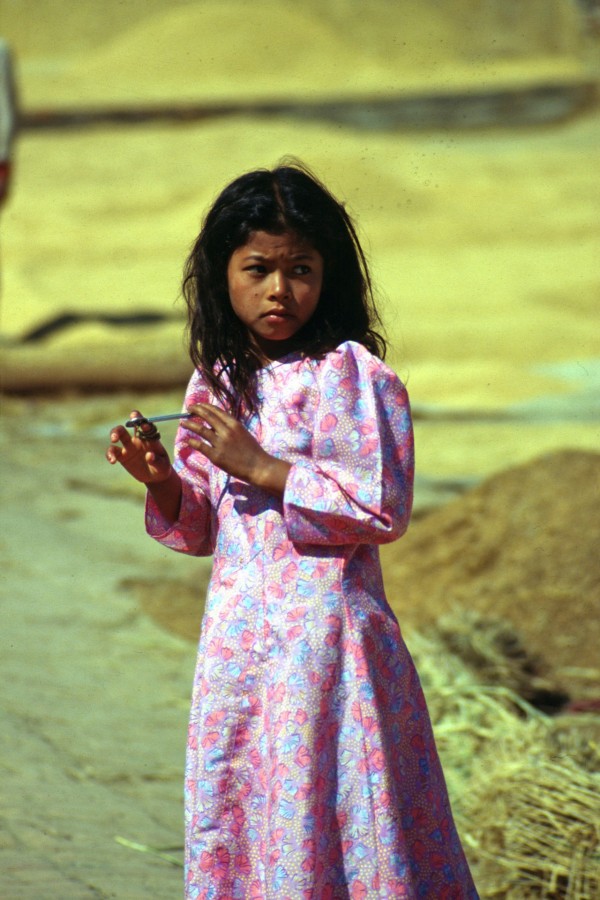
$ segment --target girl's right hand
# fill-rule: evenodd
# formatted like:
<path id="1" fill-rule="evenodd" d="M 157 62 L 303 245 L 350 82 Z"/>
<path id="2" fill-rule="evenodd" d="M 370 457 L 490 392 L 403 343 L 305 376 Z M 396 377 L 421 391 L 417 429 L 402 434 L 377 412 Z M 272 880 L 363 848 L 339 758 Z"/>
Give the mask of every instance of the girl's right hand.
<path id="1" fill-rule="evenodd" d="M 110 464 L 120 463 L 135 479 L 145 484 L 158 484 L 167 480 L 172 472 L 169 455 L 160 440 L 147 441 L 129 432 L 123 425 L 119 425 L 112 429 L 110 435 L 111 445 L 106 452 L 106 458 Z M 139 411 L 135 410 L 131 414 L 130 418 L 138 418 L 142 415 Z M 150 430 L 151 426 L 148 424 L 140 426 L 142 430 Z"/>

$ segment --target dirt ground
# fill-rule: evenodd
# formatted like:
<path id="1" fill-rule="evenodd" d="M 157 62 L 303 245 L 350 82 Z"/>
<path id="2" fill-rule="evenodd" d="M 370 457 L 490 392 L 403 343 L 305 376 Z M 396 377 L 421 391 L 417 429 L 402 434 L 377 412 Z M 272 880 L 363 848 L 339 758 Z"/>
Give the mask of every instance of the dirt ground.
<path id="1" fill-rule="evenodd" d="M 104 898 L 167 900 L 181 895 L 182 775 L 188 700 L 209 561 L 184 558 L 155 545 L 143 533 L 141 491 L 102 460 L 107 428 L 135 404 L 132 393 L 118 392 L 95 395 L 3 398 L 2 563 L 3 567 L 0 760 L 2 791 L 0 854 L 0 895 L 10 900 Z M 417 493 L 417 514 L 442 504 L 439 512 L 417 517 L 404 557 L 401 543 L 389 549 L 385 571 L 391 600 L 405 625 L 435 621 L 436 614 L 467 600 L 465 608 L 507 615 L 532 649 L 553 665 L 552 645 L 559 647 L 559 661 L 549 681 L 562 687 L 569 681 L 575 697 L 595 696 L 597 601 L 588 583 L 597 567 L 598 521 L 594 516 L 576 557 L 571 551 L 583 524 L 577 517 L 578 502 L 598 510 L 598 463 L 585 482 L 569 476 L 559 480 L 573 499 L 561 498 L 564 520 L 558 523 L 549 481 L 533 487 L 531 470 L 523 480 L 528 489 L 519 490 L 518 469 L 506 473 L 511 491 L 489 490 L 500 513 L 498 522 L 485 521 L 476 498 L 461 508 L 443 506 L 446 499 L 465 487 L 464 479 L 420 476 Z M 478 439 L 477 426 L 448 425 L 443 439 L 456 445 L 446 459 L 440 449 L 440 471 L 456 472 L 455 453 L 463 446 L 462 463 L 476 483 L 487 467 L 520 457 L 524 430 L 531 448 L 560 442 L 549 426 L 498 426 L 504 449 L 497 460 Z M 527 522 L 537 525 L 537 547 L 554 552 L 561 567 L 560 533 L 573 524 L 565 568 L 575 576 L 565 592 L 564 578 L 553 591 L 546 574 L 547 605 L 535 588 L 536 557 L 527 541 Z M 143 397 L 149 409 L 175 409 L 180 397 L 173 390 Z M 540 518 L 551 508 L 558 533 L 544 548 Z M 511 511 L 502 507 L 502 499 L 519 496 L 519 517 L 511 531 Z M 490 556 L 488 573 L 472 563 L 483 552 Z M 428 426 L 416 423 L 419 443 L 429 444 Z M 134 848 L 134 843 L 165 852 L 166 858 Z M 487 424 L 489 444 L 495 446 L 494 426 Z M 589 589 L 578 597 L 578 585 L 587 582 Z M 468 539 L 469 529 L 478 529 L 474 542 Z M 406 578 L 406 564 L 416 561 Z"/>
<path id="2" fill-rule="evenodd" d="M 2 303 L 0 332 L 6 393 L 2 400 L 2 652 L 0 656 L 0 764 L 3 785 L 0 812 L 0 895 L 7 900 L 103 898 L 167 900 L 181 896 L 182 776 L 189 693 L 209 562 L 173 555 L 143 534 L 141 491 L 102 459 L 108 430 L 135 406 L 154 413 L 178 410 L 189 367 L 181 340 L 182 316 L 177 300 L 182 263 L 207 203 L 227 180 L 247 168 L 273 163 L 288 152 L 305 159 L 352 208 L 369 252 L 392 345 L 390 362 L 408 383 L 415 414 L 418 471 L 415 534 L 405 553 L 421 553 L 418 569 L 442 608 L 448 577 L 462 578 L 457 560 L 447 559 L 434 590 L 429 569 L 445 555 L 434 539 L 461 520 L 444 506 L 486 479 L 564 448 L 590 455 L 600 449 L 600 349 L 597 330 L 600 118 L 594 109 L 577 118 L 536 128 L 477 131 L 367 132 L 332 124 L 240 116 L 206 123 L 23 133 L 18 143 L 12 199 L 2 213 Z M 131 75 L 159 34 L 163 65 L 167 66 L 187 8 L 195 4 L 174 3 L 172 16 L 161 2 L 120 4 L 114 27 L 81 13 L 62 21 L 47 0 L 43 29 L 25 29 L 15 3 L 2 2 L 22 55 L 23 95 L 30 105 L 73 96 L 77 73 L 87 72 L 83 97 L 109 96 L 120 79 L 148 89 L 148 81 Z M 556 628 L 571 628 L 560 672 L 578 669 L 572 688 L 594 664 L 586 621 L 598 615 L 591 602 L 571 621 L 562 616 Z M 579 490 L 590 499 L 600 486 L 562 479 L 553 470 L 566 521 L 576 521 Z M 444 67 L 465 73 L 467 54 L 455 27 L 444 50 Z M 524 555 L 500 545 L 512 518 L 505 508 L 489 552 L 507 565 Z M 302 19 L 321 52 L 333 28 L 290 6 L 291 21 Z M 376 87 L 388 62 L 372 53 L 361 78 Z M 22 339 L 66 312 L 74 319 L 36 342 Z M 577 40 L 556 50 L 571 75 L 576 71 Z M 112 319 L 142 313 L 165 316 L 160 323 L 129 325 Z M 521 508 L 538 509 L 535 479 L 528 474 Z M 523 630 L 536 628 L 544 611 L 522 604 Z M 402 574 L 402 541 L 388 571 L 395 594 Z M 340 45 L 338 83 L 357 51 Z M 215 44 L 215 59 L 229 73 L 226 50 Z M 410 604 L 389 596 L 410 625 Z M 537 73 L 552 67 L 538 45 Z M 461 542 L 449 536 L 446 553 L 461 552 Z M 243 44 L 246 69 L 257 53 Z M 510 474 L 510 497 L 518 493 L 518 476 Z M 64 48 L 77 39 L 80 43 L 71 58 Z M 216 23 L 220 5 L 206 3 Z M 413 576 L 409 598 L 419 602 Z M 216 78 L 213 96 L 225 89 Z"/>

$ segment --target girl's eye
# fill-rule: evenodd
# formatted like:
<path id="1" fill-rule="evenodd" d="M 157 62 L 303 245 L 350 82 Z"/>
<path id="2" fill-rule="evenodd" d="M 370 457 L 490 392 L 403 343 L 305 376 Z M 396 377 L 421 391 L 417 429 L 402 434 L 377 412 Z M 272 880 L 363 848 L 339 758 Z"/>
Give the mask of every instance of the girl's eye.
<path id="1" fill-rule="evenodd" d="M 257 275 L 265 275 L 267 272 L 267 265 L 257 263 L 249 265 L 244 268 L 244 271 Z M 303 264 L 299 264 L 293 267 L 292 271 L 292 275 L 301 277 L 310 274 L 311 270 L 310 266 Z"/>

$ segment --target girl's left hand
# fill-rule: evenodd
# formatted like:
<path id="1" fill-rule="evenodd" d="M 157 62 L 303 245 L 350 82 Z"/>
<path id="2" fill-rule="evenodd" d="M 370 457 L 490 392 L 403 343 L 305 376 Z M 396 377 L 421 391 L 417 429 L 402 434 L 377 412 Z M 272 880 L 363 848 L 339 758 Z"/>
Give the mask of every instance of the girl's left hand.
<path id="1" fill-rule="evenodd" d="M 198 437 L 189 437 L 189 445 L 202 453 L 216 466 L 234 477 L 280 495 L 284 492 L 286 477 L 292 465 L 267 453 L 245 427 L 235 418 L 219 408 L 209 404 L 199 403 L 188 407 L 189 412 L 203 420 L 205 424 L 200 423 L 193 419 L 183 420 L 180 425 Z"/>

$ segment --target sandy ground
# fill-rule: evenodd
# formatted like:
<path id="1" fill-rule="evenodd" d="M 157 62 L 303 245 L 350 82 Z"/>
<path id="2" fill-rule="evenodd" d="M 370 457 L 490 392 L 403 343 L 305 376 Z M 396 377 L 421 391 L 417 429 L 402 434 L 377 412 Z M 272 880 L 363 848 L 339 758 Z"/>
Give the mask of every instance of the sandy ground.
<path id="1" fill-rule="evenodd" d="M 18 418 L 5 418 L 5 450 L 14 462 L 10 479 L 4 479 L 2 718 L 3 819 L 0 876 L 0 895 L 7 898 L 178 897 L 180 876 L 176 867 L 117 845 L 114 835 L 161 846 L 181 845 L 181 772 L 189 687 L 194 655 L 193 646 L 158 629 L 120 585 L 124 577 L 169 573 L 171 561 L 147 547 L 140 530 L 140 503 L 125 490 L 117 500 L 112 494 L 119 482 L 108 478 L 101 465 L 102 438 L 94 421 L 103 406 L 97 400 L 87 424 L 72 425 L 70 416 L 90 414 L 88 403 L 22 404 Z"/>
<path id="2" fill-rule="evenodd" d="M 182 825 L 181 784 L 189 689 L 195 657 L 194 636 L 199 627 L 202 595 L 208 573 L 207 562 L 177 556 L 152 543 L 143 533 L 141 492 L 120 472 L 109 468 L 102 460 L 106 429 L 118 410 L 129 410 L 134 397 L 123 393 L 88 397 L 16 398 L 4 400 L 2 505 L 3 517 L 2 564 L 3 568 L 0 765 L 2 769 L 2 835 L 0 847 L 0 895 L 7 898 L 109 898 L 166 900 L 180 895 L 180 869 L 163 859 L 119 844 L 116 837 L 163 850 L 180 860 Z M 562 669 L 574 667 L 580 680 L 595 663 L 593 641 L 577 641 L 577 635 L 589 634 L 582 609 L 578 620 L 562 616 L 559 624 L 572 652 L 561 654 Z M 541 622 L 548 637 L 557 637 L 551 619 L 544 619 L 535 593 L 524 577 L 520 588 L 524 603 L 506 602 L 523 634 Z M 386 576 L 394 588 L 390 599 L 403 610 L 402 622 L 410 624 L 409 597 L 419 598 L 413 572 L 410 595 L 399 591 L 402 580 L 392 565 Z M 439 503 L 446 479 L 421 482 L 417 507 Z M 434 583 L 416 528 L 410 551 L 417 554 L 428 592 Z M 469 594 L 469 552 L 479 554 L 486 538 L 481 536 L 473 549 L 456 539 L 468 575 L 458 588 Z M 169 409 L 177 396 L 172 392 L 145 397 L 150 408 Z M 506 448 L 516 457 L 522 430 L 505 432 Z M 439 569 L 441 582 L 462 571 L 459 558 Z M 455 426 L 446 430 L 448 439 L 464 440 L 474 432 Z M 600 489 L 597 481 L 576 486 L 590 499 Z M 455 512 L 451 530 L 464 534 L 465 521 Z M 468 453 L 471 461 L 489 465 L 489 453 Z M 503 574 L 496 570 L 489 580 L 488 597 Z M 444 555 L 443 546 L 431 543 L 432 561 Z M 432 599 L 443 609 L 445 597 L 425 597 L 430 614 Z M 494 529 L 480 529 L 489 538 Z M 432 516 L 417 523 L 426 526 Z"/>
<path id="3" fill-rule="evenodd" d="M 408 382 L 415 410 L 418 464 L 417 518 L 491 475 L 559 449 L 599 450 L 600 351 L 597 328 L 600 185 L 598 177 L 600 118 L 593 114 L 537 129 L 473 132 L 367 133 L 332 125 L 242 117 L 196 125 L 113 128 L 24 134 L 18 145 L 13 197 L 2 214 L 2 304 L 0 334 L 4 349 L 4 375 L 14 390 L 29 379 L 37 391 L 3 397 L 2 560 L 3 570 L 0 759 L 3 782 L 0 842 L 0 895 L 8 900 L 103 898 L 167 900 L 181 895 L 181 871 L 174 863 L 116 842 L 116 836 L 181 857 L 182 829 L 181 785 L 188 699 L 208 563 L 168 553 L 143 535 L 141 491 L 102 460 L 108 429 L 138 404 L 151 413 L 178 409 L 189 368 L 182 344 L 178 284 L 182 264 L 203 210 L 221 184 L 245 168 L 272 163 L 288 152 L 302 157 L 345 199 L 358 218 L 370 255 L 392 344 L 390 362 Z M 100 45 L 72 21 L 80 42 L 72 70 L 91 47 L 89 95 L 116 63 L 140 65 L 121 48 L 139 46 L 154 33 L 135 4 L 118 4 L 127 35 L 103 34 Z M 54 71 L 65 92 L 74 84 L 62 57 L 53 56 L 49 29 L 26 34 L 13 21 L 10 26 L 26 48 L 26 97 L 41 99 L 47 74 Z M 89 319 L 56 331 L 37 344 L 20 342 L 28 332 L 66 312 Z M 161 325 L 119 327 L 99 321 L 99 315 L 130 315 L 142 311 L 169 316 Z M 139 389 L 154 375 L 164 387 L 151 393 Z M 575 630 L 572 666 L 587 667 L 591 660 L 578 658 Z M 372 57 L 369 78 L 381 73 L 382 59 Z M 584 611 L 574 628 L 586 628 Z M 163 14 L 154 0 L 147 11 Z M 449 49 L 444 64 L 457 63 Z"/>

